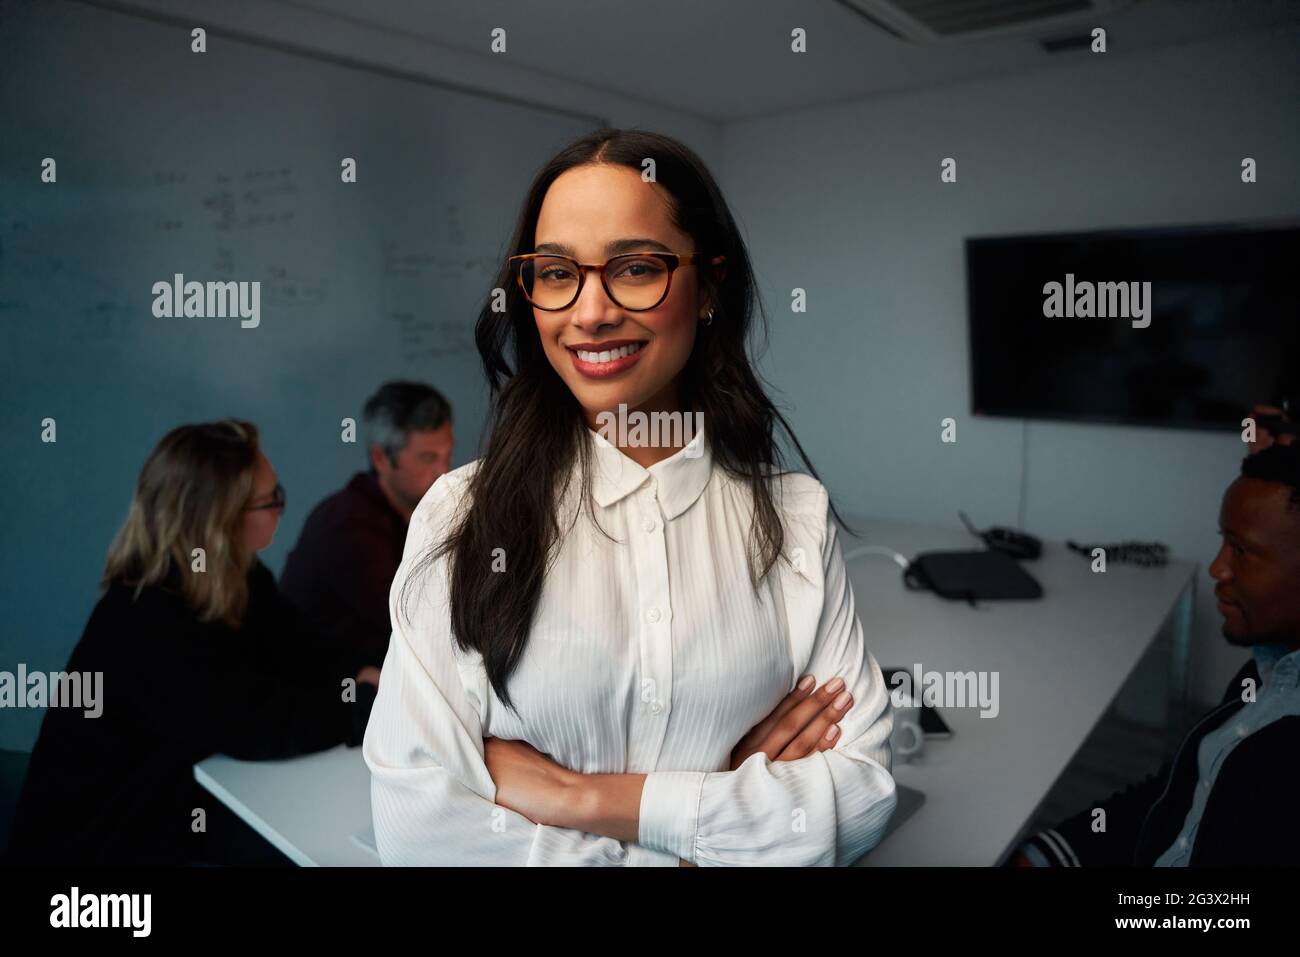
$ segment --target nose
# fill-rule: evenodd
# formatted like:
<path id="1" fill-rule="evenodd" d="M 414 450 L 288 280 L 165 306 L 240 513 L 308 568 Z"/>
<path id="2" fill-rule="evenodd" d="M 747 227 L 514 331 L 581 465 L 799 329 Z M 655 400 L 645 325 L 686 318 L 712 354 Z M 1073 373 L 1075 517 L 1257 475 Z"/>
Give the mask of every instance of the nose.
<path id="1" fill-rule="evenodd" d="M 607 294 L 602 283 L 600 271 L 596 269 L 587 269 L 584 283 L 578 298 L 571 307 L 573 324 L 587 331 L 593 331 L 607 325 L 616 327 L 624 318 L 623 311 Z"/>
<path id="2" fill-rule="evenodd" d="M 1228 558 L 1228 546 L 1225 541 L 1216 555 L 1208 570 L 1211 577 L 1218 582 L 1222 583 L 1232 579 L 1231 570 Z"/>

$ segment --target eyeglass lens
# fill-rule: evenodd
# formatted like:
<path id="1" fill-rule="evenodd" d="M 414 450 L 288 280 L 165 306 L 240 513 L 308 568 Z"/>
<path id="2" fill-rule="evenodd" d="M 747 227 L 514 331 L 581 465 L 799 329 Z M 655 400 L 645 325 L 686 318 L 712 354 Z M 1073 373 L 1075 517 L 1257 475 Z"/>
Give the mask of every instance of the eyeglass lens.
<path id="1" fill-rule="evenodd" d="M 670 271 L 666 263 L 654 257 L 631 257 L 612 260 L 605 266 L 605 280 L 612 299 L 622 307 L 635 310 L 652 308 L 662 300 L 668 284 Z M 520 271 L 523 287 L 530 302 L 544 309 L 563 309 L 576 299 L 579 283 L 579 273 L 573 261 L 560 257 L 540 257 L 521 262 Z"/>

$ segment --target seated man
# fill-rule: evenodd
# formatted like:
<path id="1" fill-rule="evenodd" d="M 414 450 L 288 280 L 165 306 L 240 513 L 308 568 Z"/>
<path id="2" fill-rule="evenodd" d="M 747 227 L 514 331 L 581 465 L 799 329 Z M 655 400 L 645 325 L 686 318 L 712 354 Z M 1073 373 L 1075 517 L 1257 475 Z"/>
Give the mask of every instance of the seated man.
<path id="1" fill-rule="evenodd" d="M 353 670 L 366 666 L 382 667 L 391 632 L 388 603 L 390 587 L 402 557 L 408 523 L 417 504 L 439 476 L 450 470 L 453 437 L 450 406 L 442 395 L 428 385 L 390 381 L 364 405 L 362 432 L 371 469 L 356 474 L 343 489 L 322 501 L 309 515 L 284 568 L 280 588 L 318 627 L 352 652 Z"/>
<path id="2" fill-rule="evenodd" d="M 1215 582 L 1223 634 L 1230 644 L 1251 647 L 1254 656 L 1229 684 L 1221 704 L 1202 718 L 1183 741 L 1174 758 L 1155 775 L 1048 830 L 1037 833 L 1020 847 L 1009 863 L 1021 866 L 1118 866 L 1295 865 L 1300 863 L 1300 834 L 1286 822 L 1300 800 L 1300 538 L 1300 444 L 1275 444 L 1243 459 L 1242 474 L 1226 489 L 1218 520 L 1223 544 L 1209 571 Z"/>

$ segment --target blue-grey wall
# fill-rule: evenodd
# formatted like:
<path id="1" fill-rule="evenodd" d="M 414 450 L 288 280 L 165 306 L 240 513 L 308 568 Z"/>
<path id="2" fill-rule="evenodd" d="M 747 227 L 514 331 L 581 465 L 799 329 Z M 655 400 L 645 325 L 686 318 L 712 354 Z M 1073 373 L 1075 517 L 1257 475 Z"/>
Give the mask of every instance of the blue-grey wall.
<path id="1" fill-rule="evenodd" d="M 744 225 L 772 321 L 772 339 L 765 370 L 794 408 L 789 418 L 831 490 L 848 510 L 955 526 L 959 507 L 981 525 L 1019 521 L 1022 450 L 1028 453 L 1023 522 L 1036 535 L 1081 541 L 1158 540 L 1207 567 L 1218 548 L 1217 515 L 1222 492 L 1238 471 L 1245 449 L 1236 435 L 975 418 L 969 415 L 966 299 L 963 242 L 967 236 L 1280 218 L 1300 214 L 1299 32 L 1293 29 L 1143 52 L 1071 59 L 1071 65 L 727 125 L 724 130 L 724 189 Z M 1222 641 L 1208 575 L 1201 570 L 1194 648 L 1193 693 L 1199 700 L 1216 701 L 1245 654 Z M 1259 162 L 1259 183 L 1242 184 L 1239 163 L 1247 155 Z M 940 183 L 940 160 L 957 159 L 958 183 Z M 940 443 L 940 420 L 957 419 L 957 444 Z M 790 290 L 807 289 L 808 313 L 791 313 Z M 860 610 L 869 635 L 870 609 Z"/>

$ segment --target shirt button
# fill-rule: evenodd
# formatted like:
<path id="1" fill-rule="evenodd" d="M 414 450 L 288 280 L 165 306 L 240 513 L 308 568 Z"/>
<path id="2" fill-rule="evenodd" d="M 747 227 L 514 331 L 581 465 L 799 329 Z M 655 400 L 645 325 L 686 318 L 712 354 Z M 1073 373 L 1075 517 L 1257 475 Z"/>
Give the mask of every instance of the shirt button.
<path id="1" fill-rule="evenodd" d="M 1235 729 L 1236 733 L 1239 737 L 1244 737 L 1248 735 L 1248 730 L 1244 724 L 1238 724 Z"/>
<path id="2" fill-rule="evenodd" d="M 1178 839 L 1178 846 L 1181 848 L 1186 848 L 1188 844 L 1187 838 L 1185 836 Z"/>
<path id="3" fill-rule="evenodd" d="M 655 531 L 656 524 L 654 520 L 647 518 L 643 520 L 642 526 L 644 531 L 648 533 Z"/>
<path id="4" fill-rule="evenodd" d="M 661 616 L 660 609 L 652 607 L 646 611 L 646 620 L 652 623 L 660 621 Z"/>
<path id="5" fill-rule="evenodd" d="M 653 714 L 657 715 L 661 713 L 663 709 L 662 704 L 658 700 L 654 700 L 650 706 L 650 710 Z"/>

